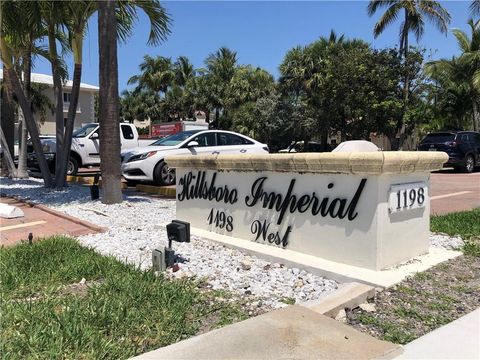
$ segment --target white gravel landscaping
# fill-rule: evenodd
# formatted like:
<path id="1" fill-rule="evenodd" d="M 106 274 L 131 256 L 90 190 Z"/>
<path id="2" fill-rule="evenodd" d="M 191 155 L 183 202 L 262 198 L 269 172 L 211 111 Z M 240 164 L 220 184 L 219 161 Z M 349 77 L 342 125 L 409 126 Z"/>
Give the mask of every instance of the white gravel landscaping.
<path id="1" fill-rule="evenodd" d="M 91 201 L 89 187 L 72 185 L 65 191 L 54 191 L 43 188 L 43 182 L 37 179 L 15 180 L 0 178 L 0 192 L 7 196 L 15 196 L 42 204 L 108 229 L 106 233 L 82 236 L 77 239 L 83 244 L 94 248 L 101 254 L 114 256 L 119 259 L 140 266 L 143 270 L 151 267 L 151 250 L 167 245 L 166 231 L 159 225 L 175 218 L 175 201 L 141 196 L 127 196 L 123 203 L 114 205 L 105 205 L 98 201 Z M 285 299 L 292 298 L 297 302 L 313 300 L 337 288 L 337 282 L 318 276 L 296 268 L 290 268 L 278 263 L 271 263 L 263 260 L 203 239 L 193 236 L 190 244 L 174 244 L 175 251 L 184 261 L 180 263 L 180 270 L 169 274 L 174 277 L 194 277 L 205 280 L 207 286 L 217 290 L 225 290 L 250 299 L 252 307 L 259 307 L 266 310 L 286 306 Z M 464 243 L 460 238 L 443 235 L 431 234 L 431 244 L 449 249 L 459 247 Z"/>

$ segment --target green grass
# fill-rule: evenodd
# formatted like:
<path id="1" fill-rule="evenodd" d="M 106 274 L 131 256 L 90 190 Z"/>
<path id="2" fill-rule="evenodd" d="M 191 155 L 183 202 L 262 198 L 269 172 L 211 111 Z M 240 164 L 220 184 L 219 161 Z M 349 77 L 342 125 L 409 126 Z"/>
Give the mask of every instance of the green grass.
<path id="1" fill-rule="evenodd" d="M 287 297 L 285 297 L 280 300 L 280 301 L 288 305 L 294 305 L 296 302 L 295 298 Z"/>
<path id="2" fill-rule="evenodd" d="M 357 320 L 364 324 L 374 325 L 375 326 L 382 330 L 383 334 L 381 337 L 382 340 L 388 341 L 399 344 L 405 344 L 415 339 L 415 336 L 407 330 L 404 330 L 396 324 L 392 323 L 388 321 L 384 321 L 380 320 L 373 316 L 368 314 L 359 314 Z"/>
<path id="3" fill-rule="evenodd" d="M 445 233 L 451 236 L 458 235 L 467 240 L 471 238 L 480 236 L 480 208 L 469 211 L 457 212 L 444 215 L 434 216 L 431 217 L 431 231 Z"/>
<path id="4" fill-rule="evenodd" d="M 480 257 L 480 208 L 478 208 L 473 210 L 460 212 L 451 213 L 446 215 L 434 216 L 431 217 L 431 231 L 445 233 L 451 236 L 458 235 L 466 242 L 462 249 L 465 254 L 473 256 Z"/>
<path id="5" fill-rule="evenodd" d="M 74 239 L 55 237 L 29 245 L 23 244 L 13 248 L 0 249 L 1 295 L 1 347 L 2 359 L 44 358 L 117 359 L 130 357 L 152 349 L 167 345 L 193 335 L 207 323 L 209 328 L 227 324 L 243 318 L 245 314 L 232 302 L 216 303 L 211 295 L 200 292 L 196 283 L 187 280 L 170 281 L 161 276 L 156 276 L 151 272 L 142 272 L 132 266 L 123 264 L 110 257 L 103 257 L 92 250 L 81 247 Z M 84 277 L 89 287 L 83 286 L 83 291 L 76 291 L 77 284 Z"/>

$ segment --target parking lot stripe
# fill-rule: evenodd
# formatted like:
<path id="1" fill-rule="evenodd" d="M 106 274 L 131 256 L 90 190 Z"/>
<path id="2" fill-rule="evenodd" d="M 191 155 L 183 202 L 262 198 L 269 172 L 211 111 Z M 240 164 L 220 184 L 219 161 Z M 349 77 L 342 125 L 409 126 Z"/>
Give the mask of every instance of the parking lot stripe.
<path id="1" fill-rule="evenodd" d="M 38 221 L 26 223 L 23 223 L 15 225 L 0 227 L 0 231 L 4 231 L 14 229 L 20 228 L 33 226 L 38 225 L 44 224 L 47 222 L 42 220 L 43 221 Z"/>
<path id="2" fill-rule="evenodd" d="M 473 191 L 462 191 L 460 192 L 459 192 L 447 194 L 435 196 L 430 198 L 431 200 L 435 200 L 450 197 L 457 196 L 470 193 Z"/>

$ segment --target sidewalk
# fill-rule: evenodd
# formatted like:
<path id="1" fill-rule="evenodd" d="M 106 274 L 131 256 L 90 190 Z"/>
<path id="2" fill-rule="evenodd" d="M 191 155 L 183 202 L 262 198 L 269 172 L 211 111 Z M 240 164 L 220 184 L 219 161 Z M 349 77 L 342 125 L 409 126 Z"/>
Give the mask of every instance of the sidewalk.
<path id="1" fill-rule="evenodd" d="M 374 358 L 391 359 L 401 351 L 401 347 L 394 344 L 376 339 L 353 328 L 302 306 L 290 306 L 274 311 L 182 341 L 178 343 L 146 353 L 134 358 L 138 360 L 157 359 L 294 359 L 370 359 Z"/>
<path id="2" fill-rule="evenodd" d="M 290 306 L 209 332 L 138 356 L 132 359 L 138 360 L 171 359 L 324 359 L 480 359 L 480 308 L 475 311 L 420 338 L 402 347 L 385 341 L 381 341 L 344 324 L 301 306 Z"/>
<path id="3" fill-rule="evenodd" d="M 480 359 L 480 308 L 464 316 L 415 340 L 404 346 L 404 353 L 394 359 Z"/>

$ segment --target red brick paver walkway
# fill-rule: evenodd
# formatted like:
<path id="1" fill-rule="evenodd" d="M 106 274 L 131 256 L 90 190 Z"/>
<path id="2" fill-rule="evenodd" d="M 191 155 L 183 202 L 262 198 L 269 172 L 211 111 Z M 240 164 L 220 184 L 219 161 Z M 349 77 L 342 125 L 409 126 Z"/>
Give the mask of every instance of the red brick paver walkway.
<path id="1" fill-rule="evenodd" d="M 6 219 L 0 218 L 0 246 L 11 246 L 21 242 L 23 240 L 28 240 L 29 233 L 32 233 L 34 241 L 41 238 L 62 234 L 73 236 L 79 236 L 104 231 L 102 228 L 84 221 L 38 205 L 33 206 L 30 204 L 12 198 L 2 197 L 0 202 L 19 207 L 24 213 L 24 217 L 12 219 Z"/>

